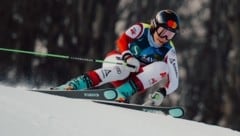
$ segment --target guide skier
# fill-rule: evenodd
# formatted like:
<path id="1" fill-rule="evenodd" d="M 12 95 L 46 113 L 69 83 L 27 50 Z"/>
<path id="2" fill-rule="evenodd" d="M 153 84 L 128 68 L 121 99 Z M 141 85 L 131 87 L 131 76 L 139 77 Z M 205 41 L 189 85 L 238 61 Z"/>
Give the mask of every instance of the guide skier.
<path id="1" fill-rule="evenodd" d="M 162 86 L 158 86 L 157 90 L 151 95 L 151 101 L 154 106 L 159 106 L 162 102 L 165 96 L 172 93 L 177 89 L 179 80 L 179 75 L 177 57 L 174 45 L 172 40 L 176 35 L 179 31 L 179 18 L 174 11 L 168 9 L 157 12 L 156 16 L 152 19 L 150 24 L 143 23 L 139 23 L 135 24 L 128 29 L 118 38 L 117 43 L 117 49 L 108 53 L 104 61 L 124 62 L 135 67 L 130 67 L 123 65 L 111 64 L 107 63 L 103 63 L 102 67 L 98 69 L 89 71 L 82 75 L 78 77 L 73 79 L 62 85 L 53 89 L 64 90 L 82 90 L 103 85 L 103 84 L 110 83 L 114 86 L 118 93 L 118 98 L 115 100 L 123 102 L 125 101 L 134 94 L 138 92 L 143 92 L 157 84 L 164 79 L 167 79 L 167 82 Z"/>

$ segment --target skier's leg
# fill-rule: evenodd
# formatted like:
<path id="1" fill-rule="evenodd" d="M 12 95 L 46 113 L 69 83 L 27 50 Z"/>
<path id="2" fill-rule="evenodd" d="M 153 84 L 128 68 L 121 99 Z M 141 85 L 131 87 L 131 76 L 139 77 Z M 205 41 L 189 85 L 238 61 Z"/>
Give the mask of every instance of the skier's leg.
<path id="1" fill-rule="evenodd" d="M 109 56 L 103 61 L 110 62 L 116 62 L 113 64 L 114 63 L 103 63 L 103 64 L 102 68 L 95 70 L 95 71 L 101 80 L 101 82 L 97 85 L 99 86 L 103 84 L 115 81 L 122 80 L 126 79 L 130 74 L 130 72 L 126 66 L 124 65 L 114 64 L 116 63 L 124 63 L 121 59 L 121 55 L 117 54 L 113 54 Z"/>
<path id="2" fill-rule="evenodd" d="M 122 80 L 128 77 L 130 73 L 127 69 L 126 66 L 117 64 L 115 63 L 103 63 L 103 67 L 92 71 L 87 72 L 87 73 L 76 78 L 71 80 L 65 84 L 58 87 L 55 89 L 62 90 L 82 90 L 93 87 L 99 86 L 103 84 L 118 80 Z M 123 61 L 118 58 L 120 58 L 122 57 L 118 54 L 114 54 L 109 56 L 103 61 L 112 62 L 116 62 L 123 63 Z"/>
<path id="3" fill-rule="evenodd" d="M 62 85 L 55 88 L 53 89 L 60 90 L 83 90 L 91 87 L 92 86 L 92 82 L 89 76 L 87 75 L 89 74 L 85 74 L 83 75 L 82 75 L 78 77 L 73 79 Z"/>
<path id="4" fill-rule="evenodd" d="M 148 106 L 160 106 L 163 101 L 164 97 L 165 99 L 166 94 L 166 90 L 163 88 L 157 88 L 153 89 L 155 88 L 150 88 L 150 90 L 148 89 L 147 91 L 152 91 L 150 92 L 146 95 L 147 97 L 144 102 L 143 105 Z"/>
<path id="5" fill-rule="evenodd" d="M 158 83 L 164 79 L 168 76 L 168 67 L 166 63 L 162 62 L 156 62 L 152 63 L 144 67 L 143 68 L 143 72 L 139 73 L 136 77 L 140 80 L 143 85 L 142 91 L 143 90 L 147 89 L 153 86 Z"/>
<path id="6" fill-rule="evenodd" d="M 168 82 L 168 68 L 166 63 L 162 62 L 157 62 L 145 67 L 145 70 L 152 71 L 151 69 L 154 68 L 155 74 L 157 76 L 154 76 L 154 74 L 150 72 L 146 72 L 149 74 L 145 75 L 144 73 L 138 75 L 138 79 L 139 77 L 141 81 L 145 81 L 149 80 L 150 81 L 154 81 L 152 82 L 144 83 L 145 92 L 146 91 L 150 91 L 146 94 L 148 95 L 147 99 L 144 103 L 143 105 L 154 106 L 158 106 L 162 103 L 164 98 L 166 95 L 166 91 L 164 88 Z M 157 74 L 156 71 L 159 71 Z M 152 76 L 152 80 L 151 78 Z M 158 69 L 160 70 L 157 70 Z M 143 78 L 144 77 L 146 78 Z M 145 80 L 142 80 L 143 79 Z"/>
<path id="7" fill-rule="evenodd" d="M 120 94 L 118 98 L 117 99 L 121 101 L 123 100 L 123 101 L 134 94 L 135 92 L 140 91 L 144 91 L 160 82 L 162 80 L 167 77 L 168 72 L 168 68 L 166 63 L 162 62 L 155 62 L 153 63 L 148 65 L 144 67 L 143 66 L 143 71 L 138 74 L 125 83 L 115 89 L 120 93 Z M 160 88 L 159 86 L 158 90 Z"/>

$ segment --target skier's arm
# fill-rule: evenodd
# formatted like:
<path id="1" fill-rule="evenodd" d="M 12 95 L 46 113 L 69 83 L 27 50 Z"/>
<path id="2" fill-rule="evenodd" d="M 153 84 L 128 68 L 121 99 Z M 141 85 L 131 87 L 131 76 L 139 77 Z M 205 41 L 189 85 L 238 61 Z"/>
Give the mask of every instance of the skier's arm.
<path id="1" fill-rule="evenodd" d="M 132 72 L 138 72 L 140 66 L 140 62 L 134 57 L 133 56 L 131 52 L 129 51 L 129 47 L 130 43 L 142 36 L 143 32 L 143 24 L 136 24 L 132 26 L 126 31 L 126 32 L 121 35 L 117 41 L 117 46 L 118 50 L 121 54 L 122 55 L 122 59 L 127 63 L 136 67 L 129 67 L 129 71 Z"/>
<path id="2" fill-rule="evenodd" d="M 171 48 L 173 49 L 170 49 L 168 53 L 166 55 L 165 60 L 168 66 L 169 70 L 169 81 L 165 88 L 167 93 L 168 94 L 169 94 L 173 92 L 178 88 L 179 80 L 179 73 L 178 66 L 177 57 L 176 53 L 175 48 Z"/>
<path id="3" fill-rule="evenodd" d="M 121 35 L 117 41 L 117 48 L 119 52 L 123 54 L 123 53 L 128 52 L 129 52 L 129 43 L 130 43 L 142 36 L 143 32 L 144 29 L 143 24 L 139 23 L 137 24 L 136 24 L 132 26 L 128 29 Z"/>

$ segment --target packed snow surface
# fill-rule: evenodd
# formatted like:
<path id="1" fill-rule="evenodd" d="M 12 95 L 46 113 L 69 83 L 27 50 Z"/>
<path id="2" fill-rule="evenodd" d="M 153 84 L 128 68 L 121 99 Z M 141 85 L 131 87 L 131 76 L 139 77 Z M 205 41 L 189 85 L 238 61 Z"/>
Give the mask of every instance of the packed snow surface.
<path id="1" fill-rule="evenodd" d="M 158 136 L 232 136 L 240 136 L 239 132 L 230 129 L 182 119 L 178 119 L 168 116 L 132 110 L 116 107 L 95 103 L 88 100 L 72 99 L 29 91 L 25 88 L 15 88 L 3 86 L 0 85 L 0 136 Z"/>

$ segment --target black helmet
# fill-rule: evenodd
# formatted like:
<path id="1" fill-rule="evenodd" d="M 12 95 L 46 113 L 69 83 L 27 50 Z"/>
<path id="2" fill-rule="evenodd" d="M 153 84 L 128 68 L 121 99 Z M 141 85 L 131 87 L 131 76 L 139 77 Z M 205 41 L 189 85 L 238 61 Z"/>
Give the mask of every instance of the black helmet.
<path id="1" fill-rule="evenodd" d="M 157 13 L 155 18 L 153 19 L 152 19 L 151 23 L 153 26 L 155 30 L 160 26 L 165 28 L 173 32 L 175 32 L 175 33 L 179 31 L 179 18 L 174 11 L 170 10 L 162 10 Z"/>

